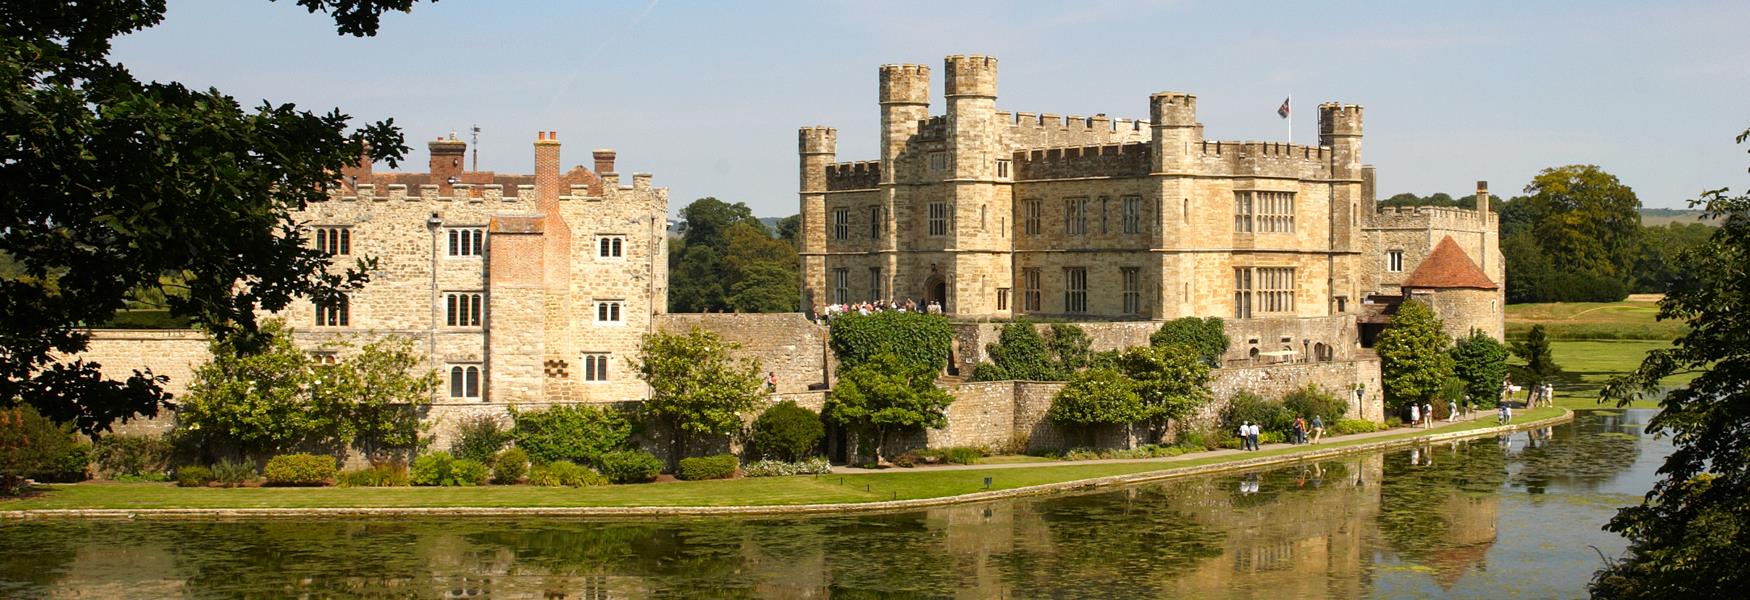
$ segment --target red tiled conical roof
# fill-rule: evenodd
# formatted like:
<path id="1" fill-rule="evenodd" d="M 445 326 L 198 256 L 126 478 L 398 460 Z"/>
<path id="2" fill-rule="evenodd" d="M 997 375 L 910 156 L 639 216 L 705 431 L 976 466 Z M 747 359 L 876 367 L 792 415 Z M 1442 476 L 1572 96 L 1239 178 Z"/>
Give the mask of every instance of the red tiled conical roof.
<path id="1" fill-rule="evenodd" d="M 1446 236 L 1404 281 L 1400 287 L 1424 289 L 1435 288 L 1466 288 L 1492 290 L 1499 288 L 1465 253 L 1450 236 Z"/>

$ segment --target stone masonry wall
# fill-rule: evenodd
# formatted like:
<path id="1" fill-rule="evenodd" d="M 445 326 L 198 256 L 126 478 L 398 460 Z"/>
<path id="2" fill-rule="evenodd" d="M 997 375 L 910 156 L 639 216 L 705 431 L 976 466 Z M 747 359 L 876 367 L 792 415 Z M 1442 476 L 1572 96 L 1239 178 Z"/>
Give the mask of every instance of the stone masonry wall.
<path id="1" fill-rule="evenodd" d="M 654 329 L 673 334 L 684 333 L 694 327 L 714 332 L 726 340 L 741 345 L 736 357 L 758 359 L 762 365 L 761 377 L 770 372 L 777 374 L 779 393 L 803 392 L 813 388 L 824 387 L 830 370 L 827 328 L 813 323 L 799 313 L 753 314 L 671 314 L 657 315 Z"/>
<path id="2" fill-rule="evenodd" d="M 93 330 L 87 350 L 71 358 L 99 363 L 104 373 L 110 378 L 125 378 L 135 370 L 149 369 L 156 375 L 168 376 L 169 380 L 163 387 L 177 399 L 187 394 L 195 369 L 211 359 L 206 335 L 192 330 Z M 173 425 L 173 418 L 167 413 L 156 419 L 134 421 L 116 426 L 116 432 L 134 434 L 167 432 Z"/>

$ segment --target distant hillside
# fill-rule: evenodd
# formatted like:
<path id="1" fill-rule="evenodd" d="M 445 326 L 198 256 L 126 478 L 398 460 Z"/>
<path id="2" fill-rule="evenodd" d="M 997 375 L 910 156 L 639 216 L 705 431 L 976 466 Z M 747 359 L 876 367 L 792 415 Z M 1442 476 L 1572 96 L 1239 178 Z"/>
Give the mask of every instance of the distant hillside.
<path id="1" fill-rule="evenodd" d="M 1702 212 L 1698 210 L 1682 209 L 1643 208 L 1639 210 L 1642 224 L 1646 226 L 1659 226 L 1671 223 L 1702 223 L 1712 225 L 1716 223 L 1701 219 Z"/>

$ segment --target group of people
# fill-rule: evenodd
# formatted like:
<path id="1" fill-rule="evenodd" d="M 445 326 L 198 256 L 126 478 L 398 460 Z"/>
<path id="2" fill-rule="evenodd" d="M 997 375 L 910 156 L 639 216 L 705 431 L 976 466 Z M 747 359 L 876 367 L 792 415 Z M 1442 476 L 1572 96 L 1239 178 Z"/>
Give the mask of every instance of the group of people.
<path id="1" fill-rule="evenodd" d="M 873 313 L 890 311 L 897 312 L 924 312 L 930 314 L 942 314 L 943 308 L 939 301 L 931 300 L 921 304 L 908 297 L 903 303 L 889 300 L 868 301 L 857 303 L 841 303 L 828 305 L 815 311 L 818 316 L 828 322 L 840 314 L 854 313 L 866 316 Z"/>
<path id="2" fill-rule="evenodd" d="M 1409 419 L 1408 424 L 1413 427 L 1430 428 L 1433 420 L 1434 408 L 1431 403 L 1425 402 L 1419 405 L 1413 403 L 1408 407 L 1409 413 Z M 1449 411 L 1449 421 L 1451 420 Z"/>
<path id="3" fill-rule="evenodd" d="M 1291 426 L 1289 442 L 1293 444 L 1319 443 L 1325 432 L 1325 426 L 1321 416 L 1315 415 L 1310 422 L 1303 417 L 1297 417 Z M 1242 422 L 1237 433 L 1241 441 L 1242 449 L 1255 451 L 1260 449 L 1260 443 L 1259 439 L 1262 432 L 1261 425 L 1248 420 Z"/>

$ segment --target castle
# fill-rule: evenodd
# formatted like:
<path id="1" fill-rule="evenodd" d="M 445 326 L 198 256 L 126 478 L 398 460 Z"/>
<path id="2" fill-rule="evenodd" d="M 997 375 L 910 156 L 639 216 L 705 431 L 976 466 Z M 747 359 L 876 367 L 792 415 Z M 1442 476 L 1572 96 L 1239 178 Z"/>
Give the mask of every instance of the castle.
<path id="1" fill-rule="evenodd" d="M 1334 103 L 1319 105 L 1319 145 L 1206 140 L 1193 94 L 1162 91 L 1149 97 L 1149 120 L 997 111 L 997 60 L 990 56 L 947 56 L 943 71 L 946 114 L 930 115 L 931 69 L 918 64 L 879 67 L 880 145 L 876 161 L 836 162 L 836 129 L 806 126 L 799 131 L 802 288 L 805 309 L 870 300 L 940 302 L 947 314 L 973 320 L 1036 316 L 1099 320 L 1164 320 L 1187 316 L 1223 316 L 1236 334 L 1230 358 L 1291 357 L 1340 360 L 1370 341 L 1392 306 L 1405 297 L 1426 297 L 1456 335 L 1475 328 L 1502 337 L 1502 271 L 1497 218 L 1488 208 L 1486 184 L 1479 184 L 1478 210 L 1420 208 L 1379 211 L 1376 207 L 1373 168 L 1362 163 L 1362 106 Z"/>

